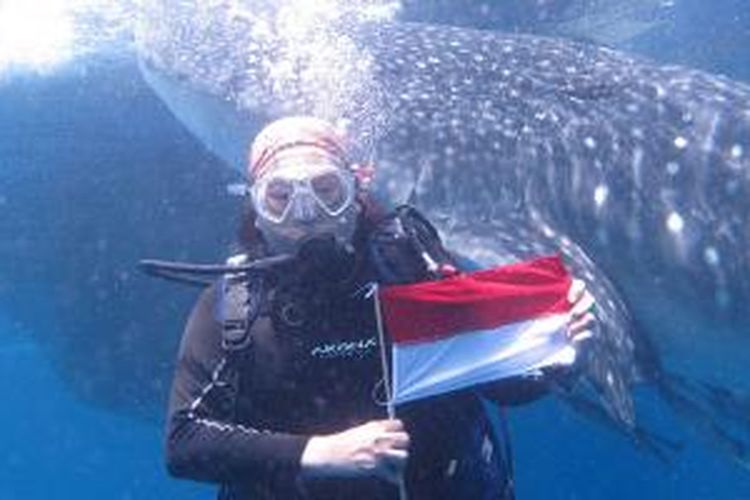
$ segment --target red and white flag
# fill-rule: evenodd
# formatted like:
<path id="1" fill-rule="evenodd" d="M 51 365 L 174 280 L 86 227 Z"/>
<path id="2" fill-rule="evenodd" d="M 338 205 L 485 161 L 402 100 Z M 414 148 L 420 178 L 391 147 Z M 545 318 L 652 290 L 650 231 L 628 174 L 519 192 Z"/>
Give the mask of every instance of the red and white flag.
<path id="1" fill-rule="evenodd" d="M 577 353 L 565 333 L 572 306 L 568 299 L 571 278 L 558 255 L 460 275 L 441 280 L 383 288 L 378 291 L 383 322 L 391 340 L 391 404 L 398 404 L 470 387 L 479 384 L 531 373 L 547 366 L 573 364 Z"/>

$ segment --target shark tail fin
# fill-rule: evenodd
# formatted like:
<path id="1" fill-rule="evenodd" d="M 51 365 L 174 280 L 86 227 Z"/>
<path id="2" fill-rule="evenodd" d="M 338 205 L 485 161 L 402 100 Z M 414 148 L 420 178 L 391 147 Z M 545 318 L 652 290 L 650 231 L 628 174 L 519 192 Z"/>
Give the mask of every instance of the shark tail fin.
<path id="1" fill-rule="evenodd" d="M 664 372 L 657 382 L 657 387 L 661 396 L 676 413 L 696 431 L 696 433 L 743 468 L 750 471 L 750 395 L 729 388 L 699 380 L 693 380 L 679 374 Z"/>
<path id="2" fill-rule="evenodd" d="M 553 392 L 574 411 L 589 420 L 624 437 L 640 450 L 654 457 L 666 465 L 672 464 L 684 446 L 682 442 L 660 434 L 640 424 L 634 419 L 624 419 L 604 403 L 602 398 L 589 390 L 583 391 L 579 389 L 572 391 L 561 386 L 553 387 Z"/>

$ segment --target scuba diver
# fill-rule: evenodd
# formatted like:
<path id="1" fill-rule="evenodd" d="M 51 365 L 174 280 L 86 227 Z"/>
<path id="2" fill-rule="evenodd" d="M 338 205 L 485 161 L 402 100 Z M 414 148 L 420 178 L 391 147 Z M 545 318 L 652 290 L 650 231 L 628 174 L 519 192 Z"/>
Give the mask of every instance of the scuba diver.
<path id="1" fill-rule="evenodd" d="M 273 122 L 260 132 L 252 144 L 248 164 L 249 187 L 239 238 L 243 252 L 218 268 L 223 274 L 202 293 L 188 320 L 180 346 L 170 398 L 166 428 L 166 460 L 169 472 L 177 477 L 220 484 L 219 499 L 258 499 L 394 500 L 403 497 L 404 488 L 410 500 L 512 499 L 514 494 L 511 450 L 503 407 L 531 402 L 547 393 L 551 379 L 570 376 L 568 371 L 511 379 L 399 406 L 397 417 L 388 418 L 371 285 L 415 282 L 440 278 L 457 272 L 457 258 L 443 247 L 436 229 L 416 210 L 406 205 L 386 214 L 368 197 L 366 188 L 372 169 L 355 166 L 346 137 L 332 124 L 312 117 L 289 117 Z M 594 323 L 593 302 L 584 286 L 570 292 L 569 300 L 578 306 L 566 328 L 570 337 L 589 333 Z"/>

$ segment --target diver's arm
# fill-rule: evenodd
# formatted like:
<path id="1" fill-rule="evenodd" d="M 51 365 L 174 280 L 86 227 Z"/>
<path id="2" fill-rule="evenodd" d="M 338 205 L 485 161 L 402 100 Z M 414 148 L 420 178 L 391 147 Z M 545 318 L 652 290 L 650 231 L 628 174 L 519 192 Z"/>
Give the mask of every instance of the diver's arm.
<path id="1" fill-rule="evenodd" d="M 255 477 L 278 484 L 293 482 L 299 471 L 301 456 L 309 438 L 305 436 L 268 432 L 237 424 L 230 418 L 233 406 L 230 396 L 231 388 L 224 383 L 227 379 L 225 354 L 220 344 L 221 327 L 212 314 L 216 290 L 210 289 L 203 294 L 193 310 L 183 336 L 170 397 L 166 437 L 166 460 L 169 472 L 174 476 L 209 482 L 224 482 L 247 481 Z"/>

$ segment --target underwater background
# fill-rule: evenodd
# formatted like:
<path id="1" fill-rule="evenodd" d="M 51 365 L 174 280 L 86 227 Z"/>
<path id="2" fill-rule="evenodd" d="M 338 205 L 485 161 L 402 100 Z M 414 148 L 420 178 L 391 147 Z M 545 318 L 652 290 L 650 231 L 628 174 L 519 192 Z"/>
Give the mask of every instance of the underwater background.
<path id="1" fill-rule="evenodd" d="M 184 129 L 142 80 L 133 54 L 128 51 L 128 21 L 136 8 L 128 2 L 35 2 L 36 8 L 5 0 L 0 3 L 0 396 L 0 499 L 206 499 L 215 497 L 213 487 L 168 478 L 162 459 L 162 422 L 167 390 L 182 325 L 196 291 L 148 279 L 135 270 L 138 259 L 148 257 L 204 262 L 223 260 L 233 239 L 240 202 L 226 195 L 225 186 L 239 179 Z M 552 398 L 510 411 L 518 499 L 750 499 L 750 471 L 730 462 L 687 428 L 680 426 L 646 387 L 638 393 L 639 413 L 683 445 L 671 464 L 639 452 L 624 438 L 582 417 Z M 566 15 L 538 14 L 540 2 L 518 0 L 503 2 L 404 2 L 404 18 L 500 30 L 543 33 L 605 43 L 667 63 L 679 63 L 750 82 L 750 10 L 745 0 L 633 2 L 563 2 Z M 61 25 L 54 15 L 71 15 L 89 31 L 73 36 L 64 59 L 56 62 L 52 53 L 58 46 L 45 47 L 38 33 L 53 34 Z M 113 343 L 101 342 L 114 331 L 122 332 Z M 731 374 L 736 379 L 750 379 L 750 364 L 745 373 Z M 21 44 L 25 32 L 34 38 L 31 45 Z M 150 338 L 161 340 L 144 352 Z"/>

